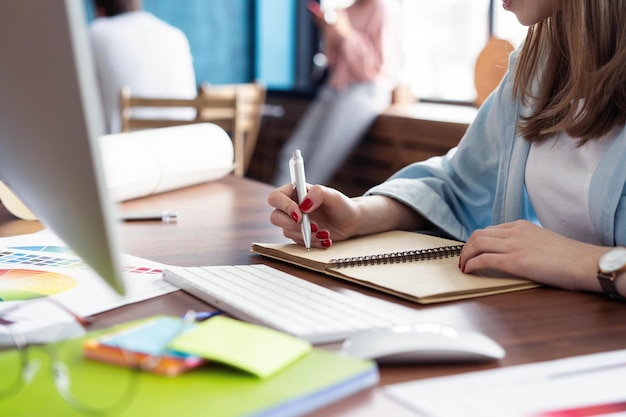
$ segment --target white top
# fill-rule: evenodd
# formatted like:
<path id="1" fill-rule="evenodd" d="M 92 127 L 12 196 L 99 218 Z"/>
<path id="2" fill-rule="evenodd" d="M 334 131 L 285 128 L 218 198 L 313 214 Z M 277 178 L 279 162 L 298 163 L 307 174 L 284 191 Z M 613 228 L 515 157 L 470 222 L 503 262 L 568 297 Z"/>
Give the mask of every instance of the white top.
<path id="1" fill-rule="evenodd" d="M 618 130 L 615 129 L 601 139 L 590 141 L 580 148 L 576 146 L 577 140 L 563 133 L 541 144 L 531 144 L 525 172 L 526 188 L 535 211 L 542 226 L 567 237 L 594 244 L 602 244 L 592 225 L 590 214 L 590 198 L 589 187 L 592 176 L 602 158 L 616 137 Z"/>
<path id="2" fill-rule="evenodd" d="M 118 133 L 121 127 L 120 118 L 119 93 L 122 86 L 129 85 L 133 95 L 150 97 L 177 98 L 194 98 L 197 94 L 197 87 L 189 43 L 184 33 L 180 30 L 143 11 L 125 13 L 112 17 L 97 18 L 90 27 L 90 35 L 100 86 L 108 133 Z M 192 109 L 144 109 L 141 113 L 141 117 L 157 117 L 188 118 L 195 117 Z"/>

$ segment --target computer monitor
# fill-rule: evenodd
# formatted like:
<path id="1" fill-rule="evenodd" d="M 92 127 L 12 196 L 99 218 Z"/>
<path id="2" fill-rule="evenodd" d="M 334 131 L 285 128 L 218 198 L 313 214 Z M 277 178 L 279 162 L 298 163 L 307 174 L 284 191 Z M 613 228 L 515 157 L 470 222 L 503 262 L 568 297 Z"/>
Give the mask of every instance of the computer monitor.
<path id="1" fill-rule="evenodd" d="M 84 0 L 17 0 L 3 2 L 0 14 L 0 181 L 8 185 L 45 226 L 53 231 L 112 287 L 120 293 L 124 292 L 120 259 L 121 249 L 117 238 L 113 204 L 107 196 L 96 141 L 104 132 L 103 118 L 88 36 Z"/>

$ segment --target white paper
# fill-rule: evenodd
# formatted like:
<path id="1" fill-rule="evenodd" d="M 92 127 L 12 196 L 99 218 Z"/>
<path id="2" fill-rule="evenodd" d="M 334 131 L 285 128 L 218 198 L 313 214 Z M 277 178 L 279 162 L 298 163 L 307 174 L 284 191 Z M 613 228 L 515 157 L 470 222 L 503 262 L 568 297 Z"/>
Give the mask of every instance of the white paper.
<path id="1" fill-rule="evenodd" d="M 13 322 L 13 324 L 0 326 L 0 346 L 16 347 L 25 344 L 39 344 L 53 342 L 84 335 L 86 331 L 84 327 L 76 321 L 74 317 L 54 304 L 39 299 L 35 302 L 23 303 L 4 303 L 0 304 L 0 314 L 5 322 Z M 14 309 L 19 304 L 20 308 Z"/>
<path id="2" fill-rule="evenodd" d="M 8 300 L 0 301 L 0 314 L 18 303 L 25 303 L 45 297 L 53 298 L 80 316 L 88 316 L 98 313 L 172 292 L 178 288 L 164 281 L 161 272 L 166 265 L 126 254 L 122 255 L 123 278 L 126 286 L 126 295 L 120 296 L 92 269 L 68 249 L 66 245 L 55 235 L 45 230 L 34 234 L 0 238 L 0 300 L 8 295 L 16 296 L 15 289 L 32 292 L 31 296 L 17 294 L 17 300 Z M 19 331 L 23 333 L 32 333 L 64 320 L 60 317 L 55 317 L 45 312 L 49 303 L 35 303 L 43 310 L 31 309 L 29 314 L 22 316 Z M 0 326 L 0 346 L 2 343 L 2 326 Z M 8 333 L 4 330 L 6 343 Z"/>
<path id="3" fill-rule="evenodd" d="M 556 417 L 593 416 L 626 416 L 626 349 L 612 352 L 594 354 L 538 363 L 422 380 L 385 386 L 385 392 L 393 398 L 418 412 L 420 416 L 437 417 Z"/>

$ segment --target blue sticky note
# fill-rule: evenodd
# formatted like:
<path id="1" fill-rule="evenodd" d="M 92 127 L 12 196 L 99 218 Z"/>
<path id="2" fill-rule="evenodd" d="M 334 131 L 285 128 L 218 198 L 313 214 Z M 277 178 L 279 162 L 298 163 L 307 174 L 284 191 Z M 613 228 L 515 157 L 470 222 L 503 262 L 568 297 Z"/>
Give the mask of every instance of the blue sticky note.
<path id="1" fill-rule="evenodd" d="M 158 317 L 147 322 L 105 337 L 101 341 L 101 343 L 107 345 L 134 352 L 143 353 L 150 355 L 160 355 L 166 352 L 170 355 L 176 353 L 166 348 L 169 342 L 189 329 L 193 328 L 194 324 L 184 322 L 182 319 L 173 317 Z M 187 356 L 186 354 L 180 353 L 179 356 Z"/>

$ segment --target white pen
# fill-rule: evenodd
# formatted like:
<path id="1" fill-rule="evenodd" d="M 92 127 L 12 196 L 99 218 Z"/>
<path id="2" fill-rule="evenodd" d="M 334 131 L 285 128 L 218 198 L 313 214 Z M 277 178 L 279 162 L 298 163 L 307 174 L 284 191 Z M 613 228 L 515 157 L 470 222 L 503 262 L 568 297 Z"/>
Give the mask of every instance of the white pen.
<path id="1" fill-rule="evenodd" d="M 292 183 L 297 192 L 298 200 L 298 204 L 301 204 L 307 194 L 304 164 L 300 149 L 293 151 L 293 155 L 289 162 L 289 165 Z M 308 214 L 303 213 L 303 216 L 301 224 L 301 229 L 306 249 L 309 250 L 311 246 L 311 228 Z"/>
<path id="2" fill-rule="evenodd" d="M 121 220 L 129 222 L 134 221 L 160 221 L 165 223 L 177 220 L 178 214 L 177 212 L 169 211 L 140 211 L 136 212 L 123 212 L 119 215 Z"/>

